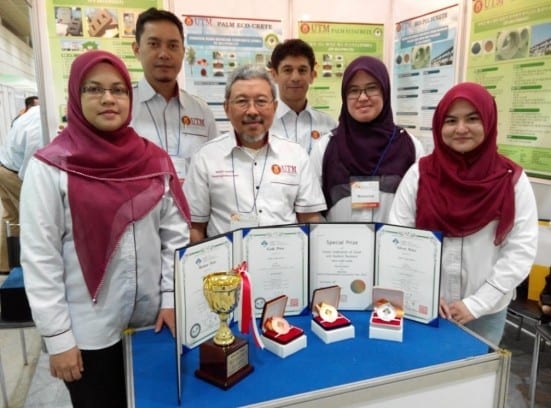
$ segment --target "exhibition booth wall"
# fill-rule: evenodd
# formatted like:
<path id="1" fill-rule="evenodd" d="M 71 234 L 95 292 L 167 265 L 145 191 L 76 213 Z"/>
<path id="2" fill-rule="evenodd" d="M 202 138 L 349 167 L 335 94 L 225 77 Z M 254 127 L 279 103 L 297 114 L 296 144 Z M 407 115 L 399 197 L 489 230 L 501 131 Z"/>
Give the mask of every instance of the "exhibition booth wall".
<path id="1" fill-rule="evenodd" d="M 431 44 L 431 35 L 446 33 L 448 43 L 453 51 L 453 61 L 440 62 L 442 72 L 448 72 L 437 79 L 439 88 L 430 102 L 435 105 L 440 96 L 454 83 L 478 79 L 477 70 L 467 67 L 475 52 L 470 43 L 469 33 L 475 34 L 491 21 L 476 21 L 473 16 L 473 9 L 477 10 L 475 17 L 488 10 L 493 19 L 509 22 L 507 14 L 514 1 L 428 0 L 421 2 L 409 0 L 370 1 L 344 0 L 337 4 L 329 0 L 289 0 L 268 5 L 260 0 L 241 1 L 237 0 L 193 2 L 182 2 L 171 0 L 143 0 L 127 6 L 134 9 L 134 19 L 141 8 L 153 5 L 171 10 L 184 19 L 186 35 L 194 30 L 186 20 L 204 16 L 205 20 L 268 21 L 272 23 L 280 40 L 296 37 L 311 41 L 304 28 L 318 24 L 331 31 L 331 25 L 348 29 L 352 27 L 367 27 L 365 44 L 379 42 L 371 52 L 362 52 L 361 36 L 356 33 L 356 55 L 368 54 L 381 58 L 386 64 L 391 74 L 394 111 L 395 117 L 402 108 L 397 89 L 402 70 L 406 64 L 398 65 L 402 58 L 414 57 L 415 46 L 408 55 L 399 53 L 397 44 L 411 41 L 405 34 L 412 33 L 413 43 L 420 41 L 419 26 L 425 25 L 430 36 L 426 40 L 435 56 L 436 41 Z M 44 135 L 48 140 L 57 133 L 63 113 L 65 80 L 60 71 L 67 71 L 71 61 L 67 54 L 75 44 L 73 38 L 60 39 L 55 27 L 51 22 L 56 4 L 67 4 L 53 0 L 44 2 L 34 0 L 32 4 L 33 39 L 40 97 L 53 102 L 45 106 L 44 126 L 49 131 Z M 505 153 L 524 166 L 530 176 L 537 200 L 540 219 L 551 219 L 551 174 L 544 163 L 549 162 L 549 132 L 541 132 L 536 138 L 537 142 L 523 142 L 519 136 Z M 230 126 L 220 107 L 221 100 L 211 104 L 206 95 L 218 97 L 219 92 L 204 86 L 202 90 L 192 85 L 198 82 L 191 79 L 184 60 L 180 81 L 189 91 L 203 97 L 220 116 L 220 123 Z M 135 81 L 140 75 L 140 68 L 130 51 L 133 36 L 121 31 L 119 42 L 106 48 L 123 55 Z M 418 126 L 410 131 L 431 151 L 430 126 Z M 426 123 L 430 122 L 432 111 L 420 112 L 421 101 L 406 114 L 423 116 Z M 333 105 L 332 116 L 338 116 L 339 97 L 328 97 L 326 92 L 320 99 Z M 509 105 L 516 96 L 496 96 L 498 105 L 509 111 Z M 311 92 L 308 98 L 312 101 L 319 101 L 318 95 Z M 110 39 L 102 39 L 96 43 L 103 48 Z M 101 7 L 103 2 L 94 1 L 89 7 Z M 89 9 L 84 6 L 81 10 L 75 6 L 79 14 Z M 541 15 L 544 19 L 548 12 L 542 9 Z M 549 31 L 549 25 L 537 24 Z M 511 24 L 515 24 L 519 19 L 511 18 Z M 403 125 L 403 118 L 398 117 L 397 122 Z M 318 59 L 324 58 L 326 54 L 317 54 Z M 442 24 L 435 30 L 431 28 L 435 24 Z M 500 120 L 507 119 L 500 111 Z M 111 8 L 108 1 L 102 7 Z M 317 84 L 323 75 L 318 74 Z M 427 77 L 422 72 L 420 80 Z M 529 167 L 533 162 L 535 171 Z M 332 96 L 336 95 L 336 84 Z M 490 43 L 497 43 L 495 38 Z"/>

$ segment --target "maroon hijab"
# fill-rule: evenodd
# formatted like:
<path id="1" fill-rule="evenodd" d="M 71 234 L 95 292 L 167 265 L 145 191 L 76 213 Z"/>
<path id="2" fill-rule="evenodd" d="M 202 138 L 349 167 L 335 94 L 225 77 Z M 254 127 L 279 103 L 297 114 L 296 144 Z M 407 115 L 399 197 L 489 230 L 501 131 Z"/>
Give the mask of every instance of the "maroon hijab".
<path id="1" fill-rule="evenodd" d="M 379 59 L 367 56 L 357 58 L 349 64 L 344 73 L 341 89 L 342 104 L 338 127 L 334 131 L 334 135 L 330 140 L 323 158 L 322 171 L 322 186 L 328 208 L 332 207 L 342 196 L 342 187 L 349 188 L 350 176 L 395 176 L 393 182 L 385 188 L 386 183 L 381 182 L 381 190 L 394 193 L 399 182 L 407 170 L 415 162 L 415 147 L 408 133 L 395 126 L 391 105 L 390 82 L 387 69 Z M 370 122 L 358 122 L 350 114 L 348 110 L 346 93 L 351 80 L 358 71 L 364 71 L 375 78 L 381 87 L 383 102 L 383 108 L 379 116 Z"/>
<path id="2" fill-rule="evenodd" d="M 125 123 L 118 130 L 107 132 L 96 129 L 84 117 L 81 104 L 81 88 L 83 79 L 90 69 L 102 62 L 111 64 L 121 75 L 127 88 L 131 91 L 131 81 L 124 63 L 117 57 L 105 51 L 88 51 L 76 58 L 71 67 L 68 85 L 68 125 L 50 144 L 36 153 L 37 158 L 68 173 L 68 198 L 72 219 L 75 248 L 88 290 L 93 300 L 97 298 L 110 259 L 123 233 L 128 225 L 143 218 L 160 200 L 164 193 L 164 181 L 166 176 L 170 176 L 170 190 L 183 217 L 189 222 L 189 209 L 170 157 L 162 149 L 139 136 L 129 125 L 131 118 L 130 113 Z M 132 99 L 128 111 L 132 111 Z"/>
<path id="3" fill-rule="evenodd" d="M 462 237 L 476 232 L 493 220 L 498 220 L 494 243 L 499 246 L 513 226 L 515 211 L 514 187 L 522 171 L 521 167 L 497 152 L 497 107 L 491 94 L 483 87 L 474 83 L 461 83 L 451 88 L 444 96 L 437 106 L 433 118 L 434 152 L 419 161 L 420 176 L 417 203 L 416 225 L 420 228 L 439 230 L 452 237 Z M 444 144 L 441 132 L 445 117 L 453 103 L 459 99 L 463 99 L 469 102 L 479 114 L 483 123 L 485 138 L 481 145 L 472 151 L 464 154 L 456 152 Z"/>

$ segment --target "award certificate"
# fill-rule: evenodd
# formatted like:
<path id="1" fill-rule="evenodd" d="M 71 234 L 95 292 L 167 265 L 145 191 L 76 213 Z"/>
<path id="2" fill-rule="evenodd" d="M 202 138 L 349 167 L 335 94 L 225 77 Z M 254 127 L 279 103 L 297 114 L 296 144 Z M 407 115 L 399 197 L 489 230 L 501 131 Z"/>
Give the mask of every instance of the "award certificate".
<path id="1" fill-rule="evenodd" d="M 438 232 L 429 231 L 391 225 L 377 224 L 375 266 L 375 286 L 404 290 L 404 305 L 405 317 L 425 323 L 437 322 L 439 301 L 439 292 L 442 248 L 442 235 Z"/>
<path id="2" fill-rule="evenodd" d="M 308 242 L 307 227 L 299 225 L 294 226 L 262 227 L 243 230 L 243 256 L 248 265 L 251 282 L 255 313 L 256 317 L 261 317 L 265 302 L 284 294 L 288 296 L 288 303 L 285 311 L 285 315 L 299 315 L 308 305 L 308 294 L 307 290 L 308 278 Z"/>
<path id="3" fill-rule="evenodd" d="M 372 293 L 374 274 L 374 224 L 363 223 L 337 224 L 326 223 L 328 224 L 310 224 L 310 298 L 316 289 L 331 286 L 338 285 L 341 289 L 340 293 L 339 308 L 345 310 L 364 310 L 372 304 Z"/>
<path id="4" fill-rule="evenodd" d="M 229 236 L 220 236 L 197 243 L 176 251 L 176 262 L 175 275 L 176 283 L 175 290 L 183 295 L 177 296 L 176 315 L 177 326 L 181 327 L 179 342 L 190 348 L 195 347 L 212 336 L 219 327 L 220 323 L 217 313 L 212 312 L 203 293 L 203 277 L 213 272 L 226 272 L 232 270 L 232 242 L 230 233 Z"/>

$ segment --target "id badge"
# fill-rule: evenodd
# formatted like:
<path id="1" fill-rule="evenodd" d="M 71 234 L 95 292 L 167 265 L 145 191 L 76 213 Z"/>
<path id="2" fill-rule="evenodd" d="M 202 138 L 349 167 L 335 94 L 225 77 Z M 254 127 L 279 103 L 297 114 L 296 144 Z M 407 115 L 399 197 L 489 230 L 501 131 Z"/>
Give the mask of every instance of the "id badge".
<path id="1" fill-rule="evenodd" d="M 380 205 L 380 201 L 379 180 L 369 180 L 365 181 L 355 180 L 350 183 L 352 209 L 378 208 Z"/>
<path id="2" fill-rule="evenodd" d="M 179 179 L 182 184 L 184 182 L 187 172 L 189 166 L 190 158 L 184 158 L 177 156 L 171 156 L 172 161 L 173 163 Z"/>
<path id="3" fill-rule="evenodd" d="M 233 230 L 244 228 L 259 227 L 259 222 L 258 218 L 255 214 L 249 213 L 247 214 L 232 214 L 230 218 L 230 229 Z"/>

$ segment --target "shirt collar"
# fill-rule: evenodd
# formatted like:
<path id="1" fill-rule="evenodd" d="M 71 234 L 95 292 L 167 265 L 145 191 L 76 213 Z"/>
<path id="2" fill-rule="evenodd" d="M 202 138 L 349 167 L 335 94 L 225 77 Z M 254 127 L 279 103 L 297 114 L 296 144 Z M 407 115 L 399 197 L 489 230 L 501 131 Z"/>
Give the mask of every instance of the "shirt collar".
<path id="1" fill-rule="evenodd" d="M 233 150 L 241 145 L 238 139 L 234 129 L 227 133 L 228 141 L 228 147 L 229 147 L 227 155 L 229 156 Z M 267 142 L 264 146 L 269 145 L 271 152 L 278 153 L 280 146 L 280 142 L 279 144 L 280 138 L 273 134 L 268 133 Z"/>
<path id="2" fill-rule="evenodd" d="M 280 99 L 278 99 L 278 105 L 276 111 L 276 115 L 277 119 L 281 119 L 282 118 L 288 114 L 291 113 L 296 116 L 297 114 L 284 102 Z M 308 112 L 312 117 L 312 109 L 307 100 L 306 105 L 303 111 L 304 111 Z"/>
<path id="3" fill-rule="evenodd" d="M 144 76 L 139 81 L 137 86 L 139 90 L 139 103 L 147 102 L 157 96 L 157 95 L 162 98 L 162 96 L 158 94 L 155 90 L 150 84 Z M 180 97 L 181 93 L 179 91 L 177 95 L 180 105 L 184 106 Z M 177 85 L 177 89 L 179 89 L 178 84 Z"/>

